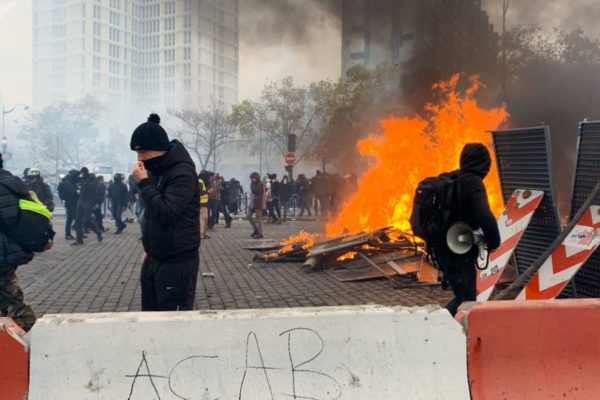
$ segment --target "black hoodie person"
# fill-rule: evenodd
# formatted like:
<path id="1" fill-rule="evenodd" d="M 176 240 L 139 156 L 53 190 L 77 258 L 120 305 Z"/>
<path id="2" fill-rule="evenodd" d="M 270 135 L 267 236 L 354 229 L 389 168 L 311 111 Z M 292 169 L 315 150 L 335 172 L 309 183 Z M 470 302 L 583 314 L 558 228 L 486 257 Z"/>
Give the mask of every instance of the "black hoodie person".
<path id="1" fill-rule="evenodd" d="M 138 160 L 133 169 L 132 174 L 138 185 L 145 207 L 142 223 L 142 242 L 147 255 L 143 263 L 141 275 L 142 303 L 142 311 L 156 311 L 189 310 L 193 308 L 199 264 L 199 255 L 198 250 L 200 243 L 199 216 L 199 193 L 195 165 L 183 144 L 176 140 L 170 142 L 166 132 L 160 125 L 159 115 L 151 114 L 147 122 L 140 125 L 133 132 L 130 145 L 132 150 L 137 152 Z"/>
<path id="2" fill-rule="evenodd" d="M 488 149 L 484 145 L 477 143 L 469 143 L 464 146 L 460 158 L 460 169 L 458 173 L 458 181 L 460 197 L 458 201 L 458 214 L 460 221 L 466 223 L 474 230 L 482 228 L 489 251 L 496 249 L 500 244 L 500 236 L 496 220 L 490 208 L 483 180 L 490 171 L 491 159 Z M 476 245 L 468 254 L 458 256 L 445 247 L 440 250 L 438 261 L 444 272 L 444 279 L 450 284 L 455 296 L 446 307 L 454 317 L 462 301 L 476 301 L 476 261 L 478 250 Z"/>

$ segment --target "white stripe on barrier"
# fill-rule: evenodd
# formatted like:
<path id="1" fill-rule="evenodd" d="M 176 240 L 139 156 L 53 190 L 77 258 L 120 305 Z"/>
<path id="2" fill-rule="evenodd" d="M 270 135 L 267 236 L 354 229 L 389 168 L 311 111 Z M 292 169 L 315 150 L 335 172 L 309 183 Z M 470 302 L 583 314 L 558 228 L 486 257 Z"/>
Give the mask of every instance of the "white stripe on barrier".
<path id="1" fill-rule="evenodd" d="M 323 400 L 344 399 L 469 399 L 466 364 L 465 336 L 460 325 L 445 311 L 436 307 L 416 308 L 397 308 L 373 306 L 253 310 L 212 312 L 90 314 L 50 315 L 38 320 L 32 331 L 30 400 L 73 399 L 175 399 L 268 400 L 298 398 Z"/>

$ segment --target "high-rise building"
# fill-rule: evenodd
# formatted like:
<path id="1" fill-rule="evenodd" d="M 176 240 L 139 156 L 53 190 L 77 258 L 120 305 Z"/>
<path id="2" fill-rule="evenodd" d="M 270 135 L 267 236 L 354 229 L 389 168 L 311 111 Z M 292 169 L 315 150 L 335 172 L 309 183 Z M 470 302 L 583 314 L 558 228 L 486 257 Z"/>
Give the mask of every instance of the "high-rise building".
<path id="1" fill-rule="evenodd" d="M 225 104 L 235 104 L 238 100 L 238 26 L 239 0 L 33 0 L 33 105 L 36 110 L 59 100 L 74 101 L 89 94 L 94 96 L 111 111 L 121 115 L 150 110 L 160 111 L 169 108 L 196 108 L 214 99 Z"/>
<path id="2" fill-rule="evenodd" d="M 406 89 L 412 90 L 415 84 L 429 92 L 431 82 L 455 73 L 479 74 L 489 78 L 497 76 L 498 37 L 489 21 L 487 13 L 482 10 L 481 0 L 342 0 L 342 72 L 346 72 L 352 65 L 359 64 L 369 68 L 385 63 L 397 66 L 401 74 L 411 82 Z"/>

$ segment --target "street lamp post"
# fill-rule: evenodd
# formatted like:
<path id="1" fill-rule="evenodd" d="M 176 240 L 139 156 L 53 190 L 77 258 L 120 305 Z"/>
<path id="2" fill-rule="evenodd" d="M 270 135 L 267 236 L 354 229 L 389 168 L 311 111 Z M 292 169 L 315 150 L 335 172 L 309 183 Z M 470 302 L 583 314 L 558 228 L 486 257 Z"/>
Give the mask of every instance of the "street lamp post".
<path id="1" fill-rule="evenodd" d="M 29 110 L 29 106 L 23 103 L 19 103 L 11 108 L 10 110 L 6 111 L 4 107 L 4 105 L 2 105 L 2 138 L 0 142 L 2 147 L 2 152 L 3 154 L 7 152 L 8 142 L 5 132 L 5 115 L 10 113 L 14 111 L 18 106 L 23 106 L 25 110 Z"/>

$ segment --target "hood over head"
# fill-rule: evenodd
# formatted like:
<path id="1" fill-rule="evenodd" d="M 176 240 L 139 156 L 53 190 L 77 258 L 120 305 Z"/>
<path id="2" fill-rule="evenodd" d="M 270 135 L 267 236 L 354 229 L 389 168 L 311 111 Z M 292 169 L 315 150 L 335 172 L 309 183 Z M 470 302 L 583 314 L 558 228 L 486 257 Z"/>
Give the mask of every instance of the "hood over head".
<path id="1" fill-rule="evenodd" d="M 491 157 L 487 147 L 480 143 L 468 143 L 463 148 L 460 158 L 460 170 L 462 173 L 467 172 L 473 173 L 481 177 L 482 179 L 486 177 L 490 170 L 491 166 Z"/>

